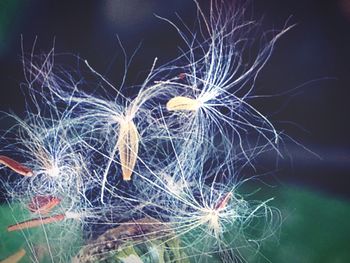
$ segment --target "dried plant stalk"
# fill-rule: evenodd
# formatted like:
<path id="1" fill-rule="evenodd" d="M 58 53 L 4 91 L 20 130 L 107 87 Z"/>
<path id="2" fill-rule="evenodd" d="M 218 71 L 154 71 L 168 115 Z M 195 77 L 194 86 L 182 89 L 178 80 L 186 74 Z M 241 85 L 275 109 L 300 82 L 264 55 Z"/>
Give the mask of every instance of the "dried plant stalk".
<path id="1" fill-rule="evenodd" d="M 18 262 L 25 256 L 26 252 L 24 249 L 20 249 L 20 250 L 13 254 L 7 258 L 1 261 L 0 262 L 1 263 L 16 263 Z"/>
<path id="2" fill-rule="evenodd" d="M 177 111 L 181 110 L 188 111 L 196 111 L 200 106 L 200 105 L 199 101 L 194 99 L 182 96 L 178 96 L 169 100 L 166 105 L 168 111 Z"/>
<path id="3" fill-rule="evenodd" d="M 104 262 L 105 258 L 109 256 L 108 252 L 122 250 L 124 246 L 128 244 L 127 242 L 131 240 L 135 245 L 147 240 L 152 240 L 158 237 L 162 236 L 170 240 L 175 238 L 175 233 L 164 223 L 152 218 L 142 218 L 137 220 L 133 220 L 129 222 L 123 223 L 119 226 L 108 230 L 91 243 L 82 248 L 77 255 L 73 258 L 72 262 L 75 263 Z"/>
<path id="4" fill-rule="evenodd" d="M 119 153 L 122 171 L 123 180 L 131 180 L 131 176 L 133 172 L 136 162 L 138 154 L 139 142 L 139 135 L 136 126 L 132 120 L 124 120 L 120 122 L 120 128 L 118 142 L 117 142 Z"/>
<path id="5" fill-rule="evenodd" d="M 16 224 L 10 226 L 6 229 L 10 232 L 25 229 L 32 228 L 45 224 L 53 223 L 56 222 L 61 221 L 66 218 L 65 214 L 57 214 L 59 215 L 50 216 L 52 217 L 38 218 L 29 220 Z"/>
<path id="6" fill-rule="evenodd" d="M 1 155 L 0 158 L 0 164 L 2 164 L 9 168 L 15 172 L 21 175 L 26 176 L 32 176 L 33 174 L 32 170 L 29 168 L 10 158 L 6 156 Z"/>

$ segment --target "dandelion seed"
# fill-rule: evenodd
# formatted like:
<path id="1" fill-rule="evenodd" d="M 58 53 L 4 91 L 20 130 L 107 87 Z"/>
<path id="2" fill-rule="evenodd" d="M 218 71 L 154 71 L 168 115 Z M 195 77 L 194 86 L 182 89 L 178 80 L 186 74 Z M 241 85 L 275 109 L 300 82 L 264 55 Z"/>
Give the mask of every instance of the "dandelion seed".
<path id="1" fill-rule="evenodd" d="M 0 157 L 0 164 L 2 164 L 19 174 L 25 176 L 33 176 L 33 173 L 31 169 L 10 158 L 2 155 Z"/>
<path id="2" fill-rule="evenodd" d="M 59 214 L 50 217 L 38 218 L 33 219 L 22 222 L 10 226 L 6 229 L 10 232 L 20 230 L 37 227 L 46 224 L 48 224 L 64 220 L 66 217 L 66 215 L 64 214 Z"/>
<path id="3" fill-rule="evenodd" d="M 28 205 L 28 209 L 32 212 L 35 213 L 46 214 L 50 212 L 53 208 L 59 204 L 61 200 L 58 198 L 51 196 L 42 196 L 38 195 L 40 196 L 35 196 L 32 200 Z"/>
<path id="4" fill-rule="evenodd" d="M 168 111 L 195 111 L 199 109 L 201 105 L 201 103 L 197 100 L 190 98 L 182 96 L 178 96 L 171 99 L 167 102 L 166 107 Z"/>
<path id="5" fill-rule="evenodd" d="M 120 123 L 119 137 L 117 142 L 120 158 L 121 166 L 122 168 L 123 180 L 131 180 L 131 176 L 133 172 L 136 162 L 138 154 L 139 142 L 139 135 L 136 126 L 132 120 L 121 120 Z"/>
<path id="6" fill-rule="evenodd" d="M 25 256 L 26 252 L 24 249 L 20 249 L 20 250 L 13 254 L 7 258 L 1 261 L 0 262 L 1 263 L 16 263 L 18 262 Z"/>

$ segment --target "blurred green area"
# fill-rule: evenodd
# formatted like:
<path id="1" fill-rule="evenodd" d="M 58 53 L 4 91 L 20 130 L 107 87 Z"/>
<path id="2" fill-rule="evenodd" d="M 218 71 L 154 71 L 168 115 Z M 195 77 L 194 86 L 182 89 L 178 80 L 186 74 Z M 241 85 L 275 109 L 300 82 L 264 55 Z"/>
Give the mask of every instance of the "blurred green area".
<path id="1" fill-rule="evenodd" d="M 0 223 L 1 221 L 0 228 L 0 260 L 1 260 L 15 253 L 20 249 L 26 247 L 26 241 L 23 236 L 23 235 L 20 231 L 10 232 L 6 231 L 8 226 L 14 224 L 15 221 L 13 212 L 20 209 L 19 205 L 14 205 L 11 207 L 7 205 L 2 205 L 0 208 Z M 28 260 L 24 260 L 20 262 L 31 262 Z"/>
<path id="2" fill-rule="evenodd" d="M 33 217 L 28 210 L 23 208 L 23 205 L 17 204 L 11 204 L 11 206 L 4 204 L 0 208 L 0 261 L 10 256 L 18 251 L 22 248 L 26 249 L 26 254 L 20 262 L 22 263 L 33 262 L 32 251 L 36 254 L 38 262 L 51 262 L 49 254 L 55 255 L 64 262 L 69 262 L 69 258 L 73 255 L 75 255 L 80 248 L 82 243 L 82 236 L 81 229 L 75 221 L 68 220 L 47 225 L 40 227 L 18 231 L 8 232 L 7 227 L 16 223 L 27 220 Z M 46 246 L 49 242 L 50 246 Z M 66 254 L 66 257 L 61 254 Z"/>
<path id="3" fill-rule="evenodd" d="M 13 35 L 20 24 L 21 12 L 21 4 L 24 4 L 23 1 L 15 0 L 1 0 L 0 3 L 0 56 L 6 53 L 9 47 L 12 45 Z"/>
<path id="4" fill-rule="evenodd" d="M 282 225 L 280 229 L 276 234 L 275 240 L 271 239 L 263 244 L 256 258 L 253 262 L 302 263 L 346 263 L 350 262 L 350 201 L 334 199 L 334 197 L 300 188 L 288 186 L 290 187 L 279 187 L 271 190 L 275 195 L 275 199 L 273 205 L 280 209 L 282 216 Z"/>
<path id="5" fill-rule="evenodd" d="M 335 199 L 335 198 L 310 191 L 294 187 L 278 187 L 258 192 L 256 195 L 263 199 L 267 197 L 275 196 L 275 200 L 270 204 L 279 208 L 282 214 L 282 227 L 276 232 L 275 236 L 263 243 L 256 255 L 247 259 L 248 262 L 307 263 L 346 263 L 350 261 L 350 251 L 349 247 L 350 241 L 350 205 L 348 201 Z M 23 247 L 27 250 L 27 256 L 20 262 L 30 262 L 28 246 L 25 239 L 33 244 L 46 244 L 45 235 L 42 228 L 27 230 L 23 233 L 19 232 L 7 232 L 6 228 L 15 222 L 14 217 L 22 219 L 28 216 L 27 212 L 23 212 L 20 206 L 16 205 L 2 205 L 0 208 L 0 217 L 1 221 L 0 230 L 0 259 L 3 259 L 14 253 Z M 56 223 L 46 227 L 46 232 L 53 236 L 57 235 L 57 240 L 64 236 L 61 231 L 67 231 L 73 233 L 68 240 L 69 246 L 73 245 L 77 248 L 70 248 L 71 253 L 79 247 L 81 242 L 79 230 L 70 228 L 67 224 Z M 63 242 L 58 242 L 56 246 L 62 246 Z M 55 245 L 53 244 L 52 249 L 54 249 Z"/>

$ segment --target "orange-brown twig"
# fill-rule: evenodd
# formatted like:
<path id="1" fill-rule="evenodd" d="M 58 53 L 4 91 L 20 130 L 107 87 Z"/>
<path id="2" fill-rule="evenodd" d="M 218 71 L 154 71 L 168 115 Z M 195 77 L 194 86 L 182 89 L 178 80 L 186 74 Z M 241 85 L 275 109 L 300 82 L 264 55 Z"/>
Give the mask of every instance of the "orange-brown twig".
<path id="1" fill-rule="evenodd" d="M 216 204 L 215 208 L 216 210 L 220 210 L 224 209 L 229 201 L 230 201 L 232 194 L 230 191 L 229 193 L 228 193 Z"/>
<path id="2" fill-rule="evenodd" d="M 0 155 L 0 164 L 2 164 L 19 174 L 25 176 L 32 176 L 33 174 L 32 170 L 29 168 L 10 158 L 6 156 Z"/>
<path id="3" fill-rule="evenodd" d="M 25 229 L 32 228 L 45 224 L 54 223 L 54 222 L 63 221 L 61 220 L 65 219 L 65 214 L 59 214 L 50 217 L 38 218 L 33 219 L 22 222 L 9 226 L 7 229 L 9 232 L 14 231 Z"/>
<path id="4" fill-rule="evenodd" d="M 38 195 L 40 196 L 35 196 L 32 200 L 28 205 L 28 208 L 31 212 L 36 213 L 46 214 L 50 212 L 53 208 L 59 204 L 61 200 L 58 198 L 51 196 L 44 196 Z"/>
<path id="5" fill-rule="evenodd" d="M 1 261 L 0 262 L 1 263 L 16 263 L 18 262 L 25 256 L 26 252 L 24 249 L 20 249 L 20 250 L 3 260 Z"/>

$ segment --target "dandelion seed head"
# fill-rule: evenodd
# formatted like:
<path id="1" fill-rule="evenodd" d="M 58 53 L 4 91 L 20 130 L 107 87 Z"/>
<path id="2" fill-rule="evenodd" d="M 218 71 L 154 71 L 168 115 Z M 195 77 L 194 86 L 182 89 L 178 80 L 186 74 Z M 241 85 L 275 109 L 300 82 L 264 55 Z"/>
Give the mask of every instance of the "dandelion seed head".
<path id="1" fill-rule="evenodd" d="M 56 70 L 54 48 L 41 62 L 29 61 L 25 66 L 26 78 L 29 95 L 28 116 L 23 120 L 13 115 L 17 123 L 6 135 L 11 135 L 14 143 L 9 144 L 7 151 L 23 157 L 25 165 L 33 171 L 33 176 L 20 178 L 6 185 L 12 201 L 20 203 L 22 208 L 37 195 L 57 197 L 62 202 L 54 208 L 61 220 L 57 224 L 64 231 L 56 238 L 52 233 L 44 232 L 48 249 L 61 238 L 66 241 L 74 235 L 73 230 L 97 241 L 82 248 L 87 262 L 93 259 L 104 260 L 107 254 L 120 251 L 121 244 L 131 247 L 148 242 L 175 242 L 177 249 L 196 262 L 201 262 L 202 257 L 223 253 L 233 262 L 237 257 L 235 253 L 240 248 L 259 244 L 274 233 L 280 217 L 279 211 L 268 205 L 270 200 L 260 201 L 250 200 L 238 192 L 244 168 L 249 165 L 253 167 L 255 159 L 265 152 L 273 150 L 279 154 L 278 143 L 279 133 L 266 116 L 253 106 L 252 100 L 258 74 L 270 56 L 276 41 L 288 28 L 283 30 L 264 43 L 259 51 L 254 53 L 251 60 L 246 61 L 245 56 L 255 37 L 248 34 L 255 26 L 253 21 L 242 21 L 239 11 L 226 10 L 224 2 L 213 1 L 217 6 L 206 15 L 198 4 L 198 24 L 197 33 L 185 25 L 161 18 L 172 25 L 182 37 L 185 45 L 179 57 L 163 65 L 158 65 L 157 59 L 150 65 L 149 74 L 141 84 L 133 87 L 139 91 L 131 98 L 124 96 L 125 75 L 119 89 L 111 83 L 84 59 L 83 65 L 97 78 L 95 91 L 88 93 L 85 89 L 82 75 L 76 79 L 68 72 L 61 69 Z M 71 261 L 71 254 L 66 256 L 63 248 L 50 252 L 51 261 Z M 37 242 L 24 231 L 29 246 L 33 252 Z M 260 229 L 261 234 L 249 233 L 251 229 Z M 135 260 L 139 258 L 130 254 L 126 259 Z M 123 239 L 108 234 L 117 232 Z M 46 232 L 47 226 L 43 224 L 41 228 Z"/>

